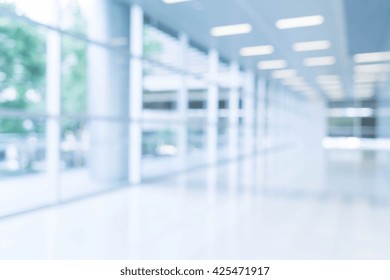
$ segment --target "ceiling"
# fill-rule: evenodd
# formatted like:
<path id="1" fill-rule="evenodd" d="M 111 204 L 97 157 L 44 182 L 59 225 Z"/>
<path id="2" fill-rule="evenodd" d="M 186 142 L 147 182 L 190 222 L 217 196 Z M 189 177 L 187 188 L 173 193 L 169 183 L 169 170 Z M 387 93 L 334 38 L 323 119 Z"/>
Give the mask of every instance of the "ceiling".
<path id="1" fill-rule="evenodd" d="M 287 68 L 297 70 L 299 76 L 303 77 L 305 82 L 315 90 L 315 94 L 330 99 L 329 95 L 321 88 L 317 81 L 317 77 L 323 75 L 336 75 L 340 77 L 343 91 L 342 99 L 354 99 L 353 72 L 354 67 L 353 55 L 357 53 L 385 51 L 390 51 L 390 0 L 248 0 L 194 0 L 186 2 L 168 5 L 161 0 L 127 0 L 143 7 L 144 11 L 155 21 L 163 24 L 173 30 L 185 32 L 195 42 L 207 48 L 216 48 L 221 56 L 231 61 L 238 61 L 244 68 L 258 71 L 259 75 L 270 77 L 270 70 L 258 70 L 256 66 L 259 61 L 264 60 L 285 59 L 288 63 Z M 278 19 L 307 16 L 311 15 L 323 15 L 325 20 L 322 25 L 307 27 L 281 30 L 276 28 L 275 24 Z M 209 30 L 215 26 L 237 24 L 249 22 L 252 26 L 252 32 L 248 34 L 220 37 L 212 37 Z M 329 49 L 316 51 L 302 52 L 293 52 L 292 45 L 297 42 L 316 41 L 318 40 L 328 40 L 332 43 Z M 262 56 L 240 57 L 239 51 L 242 47 L 273 44 L 275 50 L 274 54 Z M 333 56 L 337 59 L 335 65 L 315 67 L 307 67 L 302 63 L 306 57 Z"/>

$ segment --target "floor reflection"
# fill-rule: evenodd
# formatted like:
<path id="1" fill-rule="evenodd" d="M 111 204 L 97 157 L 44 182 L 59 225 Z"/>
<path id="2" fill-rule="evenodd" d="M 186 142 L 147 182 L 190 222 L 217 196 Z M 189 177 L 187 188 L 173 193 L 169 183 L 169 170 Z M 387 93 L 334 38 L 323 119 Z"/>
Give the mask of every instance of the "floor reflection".
<path id="1" fill-rule="evenodd" d="M 330 150 L 312 153 L 303 148 L 283 149 L 232 163 L 226 163 L 213 168 L 195 170 L 188 173 L 157 180 L 149 183 L 81 201 L 12 218 L 0 220 L 0 258 L 77 259 L 324 259 L 388 259 L 390 255 L 390 226 L 388 222 L 390 218 L 389 152 Z"/>

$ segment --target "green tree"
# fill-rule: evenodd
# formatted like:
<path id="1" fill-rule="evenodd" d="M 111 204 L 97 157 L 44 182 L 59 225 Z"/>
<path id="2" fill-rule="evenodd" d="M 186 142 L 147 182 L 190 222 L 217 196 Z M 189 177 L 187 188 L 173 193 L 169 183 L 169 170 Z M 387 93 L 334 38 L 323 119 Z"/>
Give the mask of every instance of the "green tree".
<path id="1" fill-rule="evenodd" d="M 61 94 L 62 113 L 69 115 L 81 115 L 86 113 L 88 88 L 87 87 L 87 83 L 88 79 L 87 74 L 87 49 L 88 47 L 86 42 L 64 35 L 62 38 L 62 96 Z M 65 29 L 70 32 L 85 35 L 87 23 L 85 18 L 77 1 L 68 2 L 69 6 L 63 9 L 69 12 L 67 15 L 71 24 Z M 62 125 L 64 132 L 69 131 L 76 131 L 83 128 L 83 123 L 77 119 L 64 119 Z"/>
<path id="2" fill-rule="evenodd" d="M 21 21 L 19 21 L 0 15 L 0 109 L 8 109 L 23 110 L 38 109 L 43 106 L 43 102 L 32 102 L 27 93 L 32 93 L 37 97 L 43 100 L 43 95 L 45 84 L 45 43 L 43 35 L 37 29 L 32 27 Z M 26 131 L 23 125 L 23 119 L 0 119 L 0 132 L 5 133 L 20 133 Z M 12 5 L 1 4 L 0 8 L 15 9 Z"/>
<path id="3" fill-rule="evenodd" d="M 44 32 L 34 25 L 5 16 L 0 16 L 0 109 L 13 109 L 22 111 L 35 110 L 44 110 L 44 101 L 46 66 L 46 40 Z M 63 114 L 70 115 L 86 114 L 87 100 L 87 69 L 88 65 L 87 56 L 88 44 L 83 41 L 67 35 L 62 35 L 62 74 L 61 78 L 62 88 L 61 97 Z M 71 18 L 71 24 L 66 30 L 73 33 L 86 34 L 86 20 L 77 1 L 73 1 L 71 6 L 63 10 L 71 11 L 67 16 Z M 153 58 L 161 52 L 161 43 L 145 27 L 144 40 L 144 57 Z M 23 125 L 24 119 L 2 119 L 0 121 L 0 133 L 22 133 L 30 130 Z M 63 131 L 82 129 L 82 123 L 75 119 L 65 119 L 62 123 Z M 15 6 L 11 4 L 0 4 L 0 8 L 15 11 Z M 41 102 L 33 102 L 29 96 L 31 92 L 40 98 Z M 42 124 L 39 129 L 35 126 L 35 131 L 42 130 Z"/>

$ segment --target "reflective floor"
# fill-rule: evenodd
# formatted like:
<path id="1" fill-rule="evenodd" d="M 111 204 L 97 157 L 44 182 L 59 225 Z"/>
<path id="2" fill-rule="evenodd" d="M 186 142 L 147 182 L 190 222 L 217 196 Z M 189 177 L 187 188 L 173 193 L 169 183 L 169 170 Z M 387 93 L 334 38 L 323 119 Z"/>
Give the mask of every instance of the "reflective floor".
<path id="1" fill-rule="evenodd" d="M 60 206 L 0 220 L 0 258 L 5 259 L 386 259 L 390 259 L 390 153 L 382 151 L 334 150 L 312 152 L 308 149 L 290 147 L 213 168 L 196 170 L 188 173 L 166 178 Z"/>

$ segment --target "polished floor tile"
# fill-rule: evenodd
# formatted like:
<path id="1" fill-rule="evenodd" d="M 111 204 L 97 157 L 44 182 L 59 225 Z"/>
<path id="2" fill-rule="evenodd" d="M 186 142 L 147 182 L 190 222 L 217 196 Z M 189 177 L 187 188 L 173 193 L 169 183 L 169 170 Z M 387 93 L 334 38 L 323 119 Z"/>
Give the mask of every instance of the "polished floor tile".
<path id="1" fill-rule="evenodd" d="M 149 182 L 139 186 L 126 188 L 102 195 L 6 219 L 0 220 L 0 258 L 5 259 L 379 259 L 390 258 L 390 206 L 389 155 L 384 152 L 375 152 L 330 150 L 306 154 L 304 158 L 300 149 L 287 149 L 211 168 L 202 169 Z"/>

